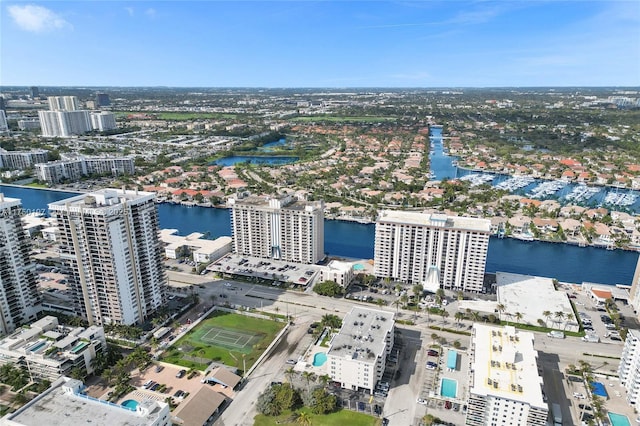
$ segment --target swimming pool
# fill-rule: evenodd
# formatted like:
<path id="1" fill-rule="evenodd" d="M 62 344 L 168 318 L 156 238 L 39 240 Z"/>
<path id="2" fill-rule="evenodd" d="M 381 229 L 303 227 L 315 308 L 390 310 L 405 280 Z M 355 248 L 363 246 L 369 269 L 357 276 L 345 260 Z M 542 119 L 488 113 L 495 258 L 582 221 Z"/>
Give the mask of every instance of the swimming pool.
<path id="1" fill-rule="evenodd" d="M 627 416 L 611 412 L 609 412 L 608 415 L 609 418 L 612 426 L 629 426 L 631 425 L 629 420 Z"/>
<path id="2" fill-rule="evenodd" d="M 312 366 L 319 367 L 321 366 L 326 362 L 327 358 L 326 353 L 322 352 L 319 352 L 314 354 Z"/>
<path id="3" fill-rule="evenodd" d="M 46 344 L 46 342 L 44 341 L 40 341 L 29 349 L 29 351 L 33 352 L 37 352 L 39 349 L 43 348 Z"/>
<path id="4" fill-rule="evenodd" d="M 358 263 L 353 265 L 353 269 L 356 271 L 361 271 L 365 269 L 364 265 Z"/>
<path id="5" fill-rule="evenodd" d="M 440 395 L 445 397 L 452 398 L 456 398 L 457 392 L 457 381 L 453 379 L 446 378 L 442 378 L 441 381 L 440 391 Z"/>
<path id="6" fill-rule="evenodd" d="M 130 399 L 122 402 L 122 406 L 134 411 L 136 410 L 138 406 L 138 402 L 136 400 Z"/>

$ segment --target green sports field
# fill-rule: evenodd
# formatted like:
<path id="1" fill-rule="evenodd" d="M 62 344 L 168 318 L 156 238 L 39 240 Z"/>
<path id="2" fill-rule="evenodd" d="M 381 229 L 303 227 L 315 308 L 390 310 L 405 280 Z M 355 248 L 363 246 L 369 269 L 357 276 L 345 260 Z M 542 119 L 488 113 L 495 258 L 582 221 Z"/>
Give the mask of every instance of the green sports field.
<path id="1" fill-rule="evenodd" d="M 162 361 L 200 370 L 204 370 L 213 360 L 243 370 L 243 359 L 248 370 L 271 342 L 280 330 L 284 327 L 284 323 L 219 311 L 215 311 L 192 329 L 163 354 Z"/>

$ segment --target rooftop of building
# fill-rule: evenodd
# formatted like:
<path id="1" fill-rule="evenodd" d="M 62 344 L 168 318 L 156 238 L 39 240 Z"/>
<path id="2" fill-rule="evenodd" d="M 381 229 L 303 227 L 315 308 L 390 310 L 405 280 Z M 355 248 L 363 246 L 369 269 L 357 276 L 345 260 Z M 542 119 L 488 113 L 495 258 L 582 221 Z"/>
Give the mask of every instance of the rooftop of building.
<path id="1" fill-rule="evenodd" d="M 443 214 L 389 210 L 384 210 L 379 213 L 377 222 L 391 223 L 413 225 L 435 227 L 462 229 L 471 231 L 484 232 L 489 233 L 491 228 L 491 221 L 488 219 L 475 218 L 458 216 L 450 216 Z"/>
<path id="2" fill-rule="evenodd" d="M 220 249 L 227 245 L 231 244 L 232 238 L 227 236 L 223 236 L 216 239 L 215 240 L 203 239 L 204 234 L 195 232 L 185 236 L 176 235 L 178 231 L 177 229 L 160 229 L 160 238 L 163 243 L 168 244 L 164 249 L 173 250 L 180 248 L 178 247 L 187 246 L 197 248 L 199 253 L 200 251 L 209 253 Z"/>
<path id="3" fill-rule="evenodd" d="M 327 355 L 329 356 L 340 357 L 372 363 L 376 361 L 376 357 L 382 353 L 386 346 L 386 335 L 393 332 L 394 322 L 394 314 L 389 312 L 354 306 L 350 312 L 345 316 L 339 333 L 334 336 L 330 344 L 330 348 Z"/>
<path id="4" fill-rule="evenodd" d="M 578 331 L 578 324 L 575 319 L 569 321 L 567 317 L 569 314 L 574 315 L 573 309 L 565 291 L 556 290 L 551 278 L 503 272 L 496 272 L 496 287 L 498 304 L 503 304 L 506 310 L 501 314 L 504 320 L 509 316 L 516 321 L 514 314 L 519 313 L 523 316 L 517 321 L 526 324 L 537 324 L 539 319 L 545 319 L 543 312 L 548 311 L 554 313 L 563 312 L 565 316 L 562 321 L 556 323 L 548 318 L 548 325 L 555 328 L 561 328 L 572 331 Z"/>
<path id="5" fill-rule="evenodd" d="M 116 208 L 122 206 L 123 200 L 130 204 L 136 204 L 146 202 L 155 198 L 155 194 L 151 192 L 146 192 L 134 190 L 127 190 L 109 188 L 98 190 L 90 193 L 82 194 L 48 204 L 50 210 L 65 210 L 68 206 L 71 211 L 87 210 L 91 210 L 95 213 L 107 214 L 115 210 L 120 211 Z"/>
<path id="6" fill-rule="evenodd" d="M 188 397 L 173 413 L 173 419 L 175 423 L 182 425 L 200 425 L 205 424 L 210 416 L 223 404 L 226 399 L 225 395 L 215 391 L 207 386 L 203 386 L 196 392 Z"/>
<path id="7" fill-rule="evenodd" d="M 5 209 L 21 205 L 21 200 L 15 198 L 5 197 L 4 194 L 0 193 L 0 209 Z"/>
<path id="8" fill-rule="evenodd" d="M 103 328 L 96 326 L 91 326 L 87 328 L 79 327 L 68 327 L 60 326 L 56 317 L 46 316 L 28 326 L 21 327 L 8 336 L 0 340 L 0 350 L 6 354 L 12 353 L 41 359 L 44 363 L 47 359 L 55 363 L 61 363 L 80 355 L 96 336 L 103 336 Z"/>
<path id="9" fill-rule="evenodd" d="M 321 202 L 313 201 L 304 201 L 293 195 L 283 195 L 275 197 L 261 196 L 250 196 L 239 199 L 230 199 L 229 201 L 232 206 L 243 206 L 254 207 L 267 210 L 273 209 L 296 210 L 304 211 L 310 208 L 314 209 L 316 208 L 323 209 L 323 206 Z"/>
<path id="10" fill-rule="evenodd" d="M 64 424 L 71 425 L 88 424 L 102 426 L 120 425 L 135 426 L 141 426 L 153 424 L 165 407 L 165 403 L 148 400 L 139 401 L 137 410 L 132 409 L 84 395 L 80 392 L 83 387 L 82 382 L 66 377 L 62 377 L 52 384 L 50 388 L 18 410 L 4 418 L 16 424 L 31 426 L 51 425 L 55 424 L 60 425 Z"/>
<path id="11" fill-rule="evenodd" d="M 490 396 L 523 402 L 535 407 L 545 408 L 547 404 L 543 401 L 541 384 L 543 379 L 538 375 L 537 352 L 534 348 L 534 337 L 533 333 L 518 330 L 513 326 L 498 327 L 476 323 L 473 328 L 472 343 L 474 349 L 471 369 L 473 373 L 473 381 L 470 392 L 477 395 Z"/>

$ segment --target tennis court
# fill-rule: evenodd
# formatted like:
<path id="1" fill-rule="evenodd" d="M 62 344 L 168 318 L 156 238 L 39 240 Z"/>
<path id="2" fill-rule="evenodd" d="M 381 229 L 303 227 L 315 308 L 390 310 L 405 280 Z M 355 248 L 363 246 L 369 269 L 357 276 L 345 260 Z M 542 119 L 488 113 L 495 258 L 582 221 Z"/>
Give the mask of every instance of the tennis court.
<path id="1" fill-rule="evenodd" d="M 239 368 L 250 367 L 282 328 L 284 323 L 232 313 L 219 311 L 215 311 L 198 324 L 163 354 L 162 361 L 203 370 L 212 361 Z"/>
<path id="2" fill-rule="evenodd" d="M 261 336 L 249 332 L 226 329 L 215 327 L 211 327 L 203 333 L 203 335 L 199 337 L 199 340 L 212 345 L 219 346 L 244 352 L 244 348 L 249 352 L 254 344 L 261 340 Z"/>

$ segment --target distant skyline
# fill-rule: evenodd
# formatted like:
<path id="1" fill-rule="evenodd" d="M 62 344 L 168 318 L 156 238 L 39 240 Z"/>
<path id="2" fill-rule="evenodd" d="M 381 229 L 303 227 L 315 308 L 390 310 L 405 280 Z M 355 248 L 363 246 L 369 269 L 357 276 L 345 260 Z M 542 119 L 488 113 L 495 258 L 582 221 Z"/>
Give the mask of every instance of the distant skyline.
<path id="1" fill-rule="evenodd" d="M 504 1 L 318 1 L 125 1 L 45 1 L 37 2 L 3 1 L 0 5 L 0 85 L 46 86 L 285 87 L 431 87 L 640 86 L 640 1 Z"/>

